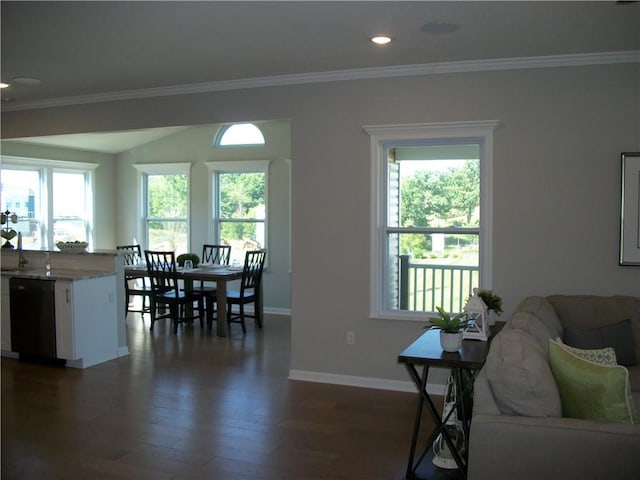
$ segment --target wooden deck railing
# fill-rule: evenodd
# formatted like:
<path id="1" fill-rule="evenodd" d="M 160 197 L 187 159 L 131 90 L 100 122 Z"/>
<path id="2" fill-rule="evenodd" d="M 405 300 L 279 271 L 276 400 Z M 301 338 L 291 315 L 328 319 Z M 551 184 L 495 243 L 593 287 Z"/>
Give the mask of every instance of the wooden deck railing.
<path id="1" fill-rule="evenodd" d="M 400 310 L 434 312 L 437 306 L 448 312 L 461 312 L 473 290 L 479 286 L 479 268 L 475 266 L 428 264 L 424 263 L 411 263 L 409 255 L 400 255 Z"/>

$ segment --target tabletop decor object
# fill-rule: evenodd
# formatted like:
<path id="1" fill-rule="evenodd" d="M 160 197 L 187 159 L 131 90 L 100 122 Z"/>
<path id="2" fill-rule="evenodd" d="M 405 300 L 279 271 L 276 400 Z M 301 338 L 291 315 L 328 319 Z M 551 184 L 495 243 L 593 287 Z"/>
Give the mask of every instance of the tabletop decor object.
<path id="1" fill-rule="evenodd" d="M 10 222 L 14 224 L 18 224 L 18 217 L 16 213 L 11 213 L 8 209 L 4 212 L 0 213 L 0 223 L 4 225 L 0 231 L 0 235 L 5 241 L 1 248 L 13 249 L 14 247 L 9 241 L 16 237 L 17 233 L 14 229 L 10 227 Z"/>
<path id="2" fill-rule="evenodd" d="M 458 415 L 456 410 L 457 398 L 456 386 L 453 375 L 449 375 L 446 390 L 442 416 L 444 427 L 447 431 L 449 436 L 457 451 L 463 454 L 465 446 L 465 434 L 462 426 L 462 422 L 458 419 Z M 433 455 L 432 463 L 440 468 L 447 469 L 457 469 L 458 466 L 452 453 L 442 433 L 439 433 L 433 443 Z"/>
<path id="3" fill-rule="evenodd" d="M 464 339 L 476 339 L 485 341 L 489 338 L 488 310 L 487 306 L 481 297 L 477 288 L 473 290 L 473 296 L 469 298 L 463 312 L 468 322 L 463 334 Z"/>
<path id="4" fill-rule="evenodd" d="M 185 261 L 190 259 L 192 263 L 191 268 L 196 268 L 200 262 L 200 259 L 198 255 L 191 253 L 183 253 L 185 254 L 181 254 L 176 257 L 176 261 L 179 267 L 184 267 Z"/>
<path id="5" fill-rule="evenodd" d="M 56 246 L 61 252 L 70 253 L 85 253 L 88 243 L 84 241 L 57 241 Z"/>
<path id="6" fill-rule="evenodd" d="M 478 295 L 483 301 L 487 308 L 489 324 L 491 326 L 495 324 L 495 317 L 499 316 L 503 313 L 502 306 L 502 298 L 490 290 L 478 290 Z"/>
<path id="7" fill-rule="evenodd" d="M 440 329 L 440 341 L 442 349 L 446 352 L 455 352 L 459 350 L 462 344 L 463 336 L 463 332 L 470 322 L 465 316 L 465 312 L 458 314 L 453 317 L 440 307 L 436 307 L 440 317 L 433 317 L 429 319 L 431 328 Z"/>

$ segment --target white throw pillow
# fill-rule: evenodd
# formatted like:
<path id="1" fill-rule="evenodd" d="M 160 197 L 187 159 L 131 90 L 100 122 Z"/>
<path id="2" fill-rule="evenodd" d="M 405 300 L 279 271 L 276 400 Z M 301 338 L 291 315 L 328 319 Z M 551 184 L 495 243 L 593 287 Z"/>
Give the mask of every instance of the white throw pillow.
<path id="1" fill-rule="evenodd" d="M 533 417 L 562 417 L 562 407 L 559 392 L 546 355 L 544 351 L 534 338 L 522 330 L 514 329 L 507 329 L 499 333 L 492 342 L 488 356 L 484 367 L 498 406 L 503 414 L 519 415 Z"/>

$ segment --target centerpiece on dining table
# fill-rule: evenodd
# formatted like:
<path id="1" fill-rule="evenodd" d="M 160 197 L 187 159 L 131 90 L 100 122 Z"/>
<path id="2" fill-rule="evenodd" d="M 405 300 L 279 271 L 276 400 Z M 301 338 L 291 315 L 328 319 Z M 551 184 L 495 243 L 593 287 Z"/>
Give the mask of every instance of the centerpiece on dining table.
<path id="1" fill-rule="evenodd" d="M 177 256 L 176 260 L 179 267 L 187 268 L 196 268 L 201 260 L 198 255 L 191 253 L 185 253 Z"/>

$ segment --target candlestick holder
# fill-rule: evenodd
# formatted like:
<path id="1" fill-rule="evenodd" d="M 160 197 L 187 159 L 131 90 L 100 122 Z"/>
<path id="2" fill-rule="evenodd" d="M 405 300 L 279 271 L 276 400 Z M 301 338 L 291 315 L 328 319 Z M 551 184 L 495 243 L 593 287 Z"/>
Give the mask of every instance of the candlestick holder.
<path id="1" fill-rule="evenodd" d="M 14 247 L 10 241 L 17 236 L 17 232 L 11 227 L 10 223 L 14 224 L 18 224 L 18 217 L 16 213 L 11 213 L 8 209 L 4 212 L 0 213 L 0 224 L 4 226 L 2 228 L 0 231 L 0 235 L 5 241 L 1 248 L 14 249 Z"/>

